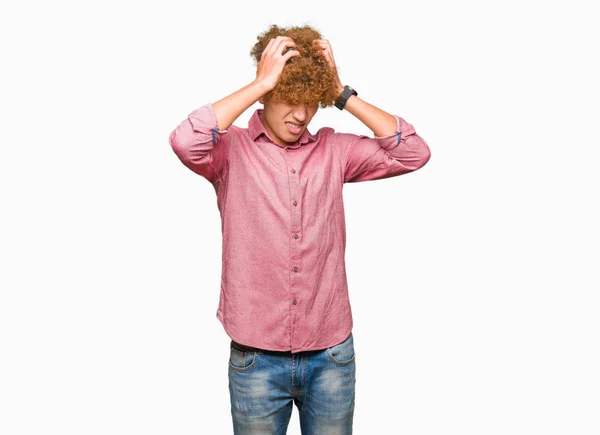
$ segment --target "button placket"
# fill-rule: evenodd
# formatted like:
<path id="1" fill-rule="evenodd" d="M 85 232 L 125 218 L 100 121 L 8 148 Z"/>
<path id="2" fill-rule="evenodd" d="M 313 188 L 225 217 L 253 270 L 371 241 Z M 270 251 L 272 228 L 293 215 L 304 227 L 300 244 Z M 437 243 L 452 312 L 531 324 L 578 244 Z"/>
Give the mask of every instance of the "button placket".
<path id="1" fill-rule="evenodd" d="M 301 262 L 299 246 L 300 241 L 301 223 L 301 209 L 298 205 L 298 201 L 294 199 L 290 205 L 291 211 L 291 218 L 290 227 L 291 231 L 290 268 L 292 273 L 290 275 L 290 295 L 291 307 L 296 308 L 299 301 L 296 289 L 301 282 L 300 270 Z M 297 167 L 290 161 L 291 157 L 297 155 L 294 153 L 284 153 L 284 157 L 288 165 L 289 170 L 288 177 L 290 188 L 291 198 L 295 198 L 299 196 L 300 192 L 299 179 L 299 173 Z M 291 337 L 292 343 L 290 343 L 293 349 L 294 333 L 294 327 L 296 319 L 296 310 L 292 308 L 291 319 Z M 285 151 L 291 151 L 286 147 Z"/>

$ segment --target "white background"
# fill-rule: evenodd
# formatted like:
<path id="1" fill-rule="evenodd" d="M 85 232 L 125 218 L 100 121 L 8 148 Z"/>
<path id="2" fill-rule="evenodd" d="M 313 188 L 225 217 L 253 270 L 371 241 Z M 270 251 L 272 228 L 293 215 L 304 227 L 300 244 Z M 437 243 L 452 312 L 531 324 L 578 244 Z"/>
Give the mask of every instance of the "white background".
<path id="1" fill-rule="evenodd" d="M 363 99 L 410 122 L 431 147 L 432 159 L 421 170 L 400 177 L 346 185 L 344 192 L 348 235 L 346 256 L 357 358 L 355 434 L 600 434 L 600 407 L 598 173 L 598 24 L 589 2 L 428 2 L 222 2 L 159 2 L 29 2 L 1 10 L 1 113 L 0 432 L 4 434 L 232 434 L 227 372 L 229 339 L 215 315 L 219 299 L 221 247 L 220 218 L 212 185 L 183 166 L 167 143 L 170 132 L 194 109 L 230 94 L 256 78 L 250 49 L 268 25 L 314 25 L 331 43 L 342 81 L 358 90 Z M 348 112 L 321 108 L 308 128 L 313 133 L 324 126 L 358 134 L 373 134 Z M 245 128 L 258 102 L 235 121 Z M 296 407 L 287 433 L 300 434 Z"/>

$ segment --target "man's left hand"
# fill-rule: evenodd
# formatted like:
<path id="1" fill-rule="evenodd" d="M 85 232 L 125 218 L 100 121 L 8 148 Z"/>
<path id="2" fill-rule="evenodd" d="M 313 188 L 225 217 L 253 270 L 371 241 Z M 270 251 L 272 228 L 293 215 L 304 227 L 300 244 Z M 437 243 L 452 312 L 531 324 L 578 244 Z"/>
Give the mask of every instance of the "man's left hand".
<path id="1" fill-rule="evenodd" d="M 340 94 L 341 94 L 344 88 L 339 78 L 331 46 L 328 40 L 317 39 L 313 41 L 313 45 L 317 45 L 323 50 L 323 54 L 328 63 L 334 72 L 335 75 L 336 85 Z"/>

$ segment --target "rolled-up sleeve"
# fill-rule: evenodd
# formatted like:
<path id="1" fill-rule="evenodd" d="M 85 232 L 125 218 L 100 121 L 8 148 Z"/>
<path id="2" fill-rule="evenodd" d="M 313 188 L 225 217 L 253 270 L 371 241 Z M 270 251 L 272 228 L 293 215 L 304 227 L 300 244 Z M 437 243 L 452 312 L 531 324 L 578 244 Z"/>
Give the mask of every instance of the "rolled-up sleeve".
<path id="1" fill-rule="evenodd" d="M 220 130 L 212 103 L 208 103 L 190 113 L 171 133 L 169 137 L 169 142 L 173 150 L 183 164 L 196 173 L 202 176 L 214 184 L 221 179 L 228 157 L 228 148 L 232 133 L 230 133 L 231 127 L 227 130 Z"/>
<path id="2" fill-rule="evenodd" d="M 344 182 L 348 183 L 388 178 L 412 172 L 422 167 L 429 161 L 431 153 L 427 144 L 416 132 L 412 125 L 399 116 L 393 115 L 396 119 L 397 126 L 396 131 L 393 135 L 381 137 L 370 137 L 363 135 L 346 135 L 346 140 L 350 139 L 348 144 L 344 149 Z"/>

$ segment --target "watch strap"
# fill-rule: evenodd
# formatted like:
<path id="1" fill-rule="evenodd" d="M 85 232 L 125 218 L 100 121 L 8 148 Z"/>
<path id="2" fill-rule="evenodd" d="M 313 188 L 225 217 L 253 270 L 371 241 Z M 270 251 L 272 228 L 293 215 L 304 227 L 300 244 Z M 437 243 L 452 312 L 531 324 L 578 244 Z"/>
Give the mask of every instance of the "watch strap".
<path id="1" fill-rule="evenodd" d="M 340 95 L 337 99 L 335 103 L 335 105 L 338 109 L 343 110 L 348 99 L 353 95 L 358 96 L 358 92 L 349 86 L 347 84 L 344 88 L 344 89 Z"/>

